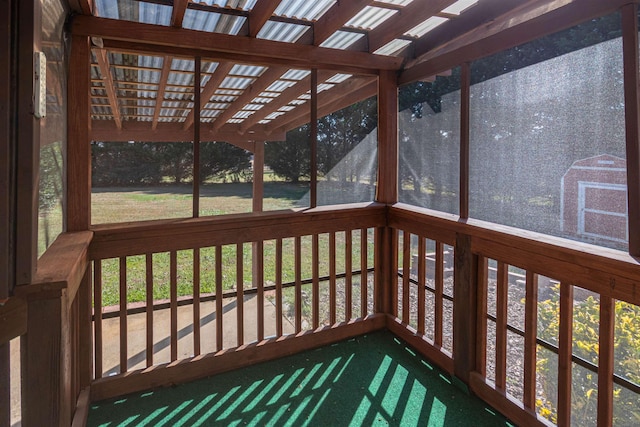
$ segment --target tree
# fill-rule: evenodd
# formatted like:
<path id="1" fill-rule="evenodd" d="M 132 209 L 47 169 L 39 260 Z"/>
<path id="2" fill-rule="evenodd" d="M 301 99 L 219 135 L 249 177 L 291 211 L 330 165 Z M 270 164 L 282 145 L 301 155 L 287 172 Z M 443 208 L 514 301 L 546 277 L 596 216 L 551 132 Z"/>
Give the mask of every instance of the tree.
<path id="1" fill-rule="evenodd" d="M 250 175 L 250 153 L 240 148 L 224 142 L 203 142 L 200 147 L 200 182 L 203 182 L 210 178 L 221 178 L 226 181 L 229 176 L 233 182 L 237 182 Z"/>
<path id="2" fill-rule="evenodd" d="M 310 177 L 310 155 L 309 132 L 309 125 L 307 124 L 288 132 L 286 141 L 278 142 L 269 142 L 265 144 L 265 165 L 269 166 L 275 174 L 289 181 L 296 183 L 301 179 Z"/>

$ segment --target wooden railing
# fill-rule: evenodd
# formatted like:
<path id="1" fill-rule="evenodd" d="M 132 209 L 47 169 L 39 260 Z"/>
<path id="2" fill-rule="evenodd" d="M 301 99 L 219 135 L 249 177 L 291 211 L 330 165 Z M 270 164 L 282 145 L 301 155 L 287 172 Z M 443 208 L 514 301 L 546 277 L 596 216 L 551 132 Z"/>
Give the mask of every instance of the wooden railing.
<path id="1" fill-rule="evenodd" d="M 556 423 L 563 426 L 588 424 L 611 425 L 614 415 L 614 388 L 639 397 L 640 387 L 618 370 L 623 361 L 614 359 L 614 331 L 616 302 L 634 311 L 640 303 L 640 262 L 621 252 L 473 220 L 461 221 L 454 216 L 398 204 L 390 209 L 388 222 L 395 229 L 398 260 L 397 311 L 392 312 L 389 324 L 394 331 L 407 339 L 420 351 L 467 384 L 472 391 L 517 423 L 527 425 Z M 443 304 L 453 300 L 452 334 L 453 348 L 450 354 L 439 335 L 443 327 Z M 443 292 L 443 271 L 450 266 L 443 255 L 443 245 L 451 245 L 455 254 L 453 293 Z M 428 294 L 435 295 L 435 307 L 425 311 L 424 304 L 434 299 Z M 424 322 L 433 322 L 436 331 L 430 334 Z M 425 267 L 435 263 L 433 275 L 425 274 Z M 622 330 L 633 327 L 617 324 Z"/>
<path id="2" fill-rule="evenodd" d="M 385 327 L 385 316 L 374 316 L 373 264 L 375 231 L 386 223 L 386 207 L 375 203 L 291 212 L 280 212 L 177 221 L 164 221 L 115 226 L 96 226 L 92 245 L 95 348 L 95 379 L 91 388 L 92 399 L 101 399 L 160 385 L 182 382 L 324 344 Z"/>

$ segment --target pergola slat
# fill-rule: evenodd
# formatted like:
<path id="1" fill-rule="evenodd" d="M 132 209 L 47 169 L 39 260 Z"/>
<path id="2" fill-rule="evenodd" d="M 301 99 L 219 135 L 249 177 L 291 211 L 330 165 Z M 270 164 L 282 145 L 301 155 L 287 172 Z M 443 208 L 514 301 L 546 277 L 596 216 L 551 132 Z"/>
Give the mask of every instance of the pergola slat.
<path id="1" fill-rule="evenodd" d="M 313 26 L 314 35 L 313 44 L 317 46 L 321 44 L 337 31 L 347 22 L 365 7 L 372 3 L 372 0 L 351 0 L 349 1 L 339 1 L 328 10 Z"/>
<path id="2" fill-rule="evenodd" d="M 116 93 L 110 68 L 110 64 L 107 55 L 107 51 L 104 49 L 100 49 L 95 51 L 100 70 L 107 94 L 110 106 L 116 126 L 119 130 L 122 126 L 122 122 Z"/>
<path id="3" fill-rule="evenodd" d="M 429 18 L 434 16 L 452 4 L 457 0 L 437 0 L 426 3 L 424 2 L 415 1 L 404 7 L 396 14 L 392 17 L 388 19 L 373 30 L 369 32 L 369 52 L 373 52 L 382 47 L 394 39 L 402 35 L 407 31 L 417 26 Z"/>
<path id="4" fill-rule="evenodd" d="M 204 108 L 220 85 L 227 76 L 234 65 L 233 63 L 223 62 L 219 63 L 213 75 L 212 75 L 203 89 L 201 94 L 200 109 Z M 192 110 L 187 117 L 183 127 L 188 130 L 194 123 L 194 110 Z"/>
<path id="5" fill-rule="evenodd" d="M 177 28 L 181 28 L 186 10 L 190 0 L 173 0 L 173 6 L 171 22 L 170 26 Z"/>
<path id="6" fill-rule="evenodd" d="M 172 56 L 165 56 L 163 59 L 163 66 L 160 79 L 159 81 L 159 85 L 156 97 L 156 102 L 154 111 L 154 115 L 152 125 L 152 130 L 155 130 L 157 126 L 160 113 L 162 109 L 162 105 L 169 74 L 171 70 Z"/>
<path id="7" fill-rule="evenodd" d="M 256 37 L 257 35 L 265 24 L 273 14 L 280 2 L 279 0 L 258 0 L 252 9 L 248 18 L 249 32 L 249 37 Z"/>

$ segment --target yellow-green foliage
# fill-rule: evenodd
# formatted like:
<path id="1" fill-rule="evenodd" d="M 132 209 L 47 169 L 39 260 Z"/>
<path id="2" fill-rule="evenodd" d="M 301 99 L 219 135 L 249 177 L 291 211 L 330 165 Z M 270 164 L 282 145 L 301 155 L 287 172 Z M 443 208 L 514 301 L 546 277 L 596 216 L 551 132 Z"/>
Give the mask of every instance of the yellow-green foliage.
<path id="1" fill-rule="evenodd" d="M 614 340 L 615 362 L 615 373 L 635 383 L 640 383 L 640 307 L 617 300 L 615 304 L 615 336 Z M 599 299 L 589 296 L 585 299 L 575 301 L 573 316 L 573 354 L 594 364 L 598 365 L 600 309 Z M 597 413 L 597 375 L 573 363 L 572 402 L 572 421 L 578 425 L 595 424 Z M 552 421 L 556 419 L 557 411 L 552 402 L 557 402 L 557 381 L 552 380 L 556 378 L 557 366 L 557 357 L 539 357 L 537 362 L 539 380 L 545 399 L 539 399 L 538 404 L 540 414 Z M 540 338 L 557 344 L 559 325 L 559 289 L 556 288 L 552 297 L 538 305 L 539 333 Z M 640 421 L 640 409 L 638 405 L 640 396 L 627 390 L 623 390 L 616 386 L 614 393 L 614 425 L 629 425 Z"/>

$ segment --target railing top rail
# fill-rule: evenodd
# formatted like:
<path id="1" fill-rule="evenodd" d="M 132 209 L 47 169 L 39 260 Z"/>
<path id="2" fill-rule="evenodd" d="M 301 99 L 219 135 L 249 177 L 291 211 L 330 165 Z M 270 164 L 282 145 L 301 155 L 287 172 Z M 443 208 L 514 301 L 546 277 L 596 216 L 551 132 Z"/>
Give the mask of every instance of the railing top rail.
<path id="1" fill-rule="evenodd" d="M 227 244 L 246 243 L 281 238 L 295 237 L 329 232 L 382 226 L 386 225 L 386 205 L 378 203 L 359 203 L 353 204 L 295 210 L 229 215 L 217 217 L 171 220 L 148 221 L 133 223 L 103 225 L 91 227 L 95 234 L 91 248 L 91 259 L 100 259 L 197 248 Z"/>

